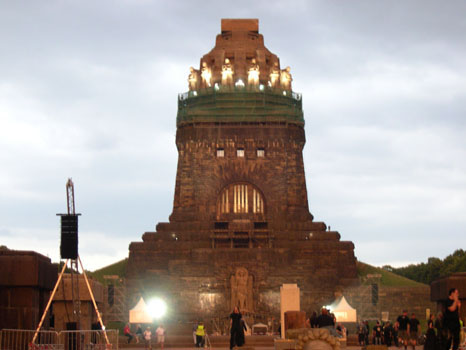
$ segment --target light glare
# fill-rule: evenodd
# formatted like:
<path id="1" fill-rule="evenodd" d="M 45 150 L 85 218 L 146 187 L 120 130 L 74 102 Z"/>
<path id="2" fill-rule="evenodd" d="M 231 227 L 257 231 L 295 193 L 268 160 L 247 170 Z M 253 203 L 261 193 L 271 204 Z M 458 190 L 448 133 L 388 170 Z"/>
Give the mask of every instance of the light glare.
<path id="1" fill-rule="evenodd" d="M 166 304 L 162 299 L 158 298 L 154 298 L 149 301 L 147 308 L 147 310 L 149 314 L 152 318 L 158 319 L 164 316 L 166 312 L 167 308 Z"/>

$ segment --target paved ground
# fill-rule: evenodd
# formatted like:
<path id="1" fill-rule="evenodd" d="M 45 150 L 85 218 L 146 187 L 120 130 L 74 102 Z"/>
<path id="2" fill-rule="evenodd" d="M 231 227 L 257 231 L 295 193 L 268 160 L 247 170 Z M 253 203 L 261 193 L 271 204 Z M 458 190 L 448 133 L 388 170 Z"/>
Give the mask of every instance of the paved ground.
<path id="1" fill-rule="evenodd" d="M 198 349 L 193 346 L 193 347 L 166 348 L 164 349 L 171 350 L 193 350 Z M 343 350 L 361 350 L 361 346 L 348 346 L 340 348 Z M 255 345 L 254 350 L 272 350 L 275 348 L 272 346 L 266 347 L 260 346 L 256 346 Z M 215 350 L 228 350 L 228 347 L 213 347 L 210 349 Z M 139 347 L 135 348 L 124 347 L 125 350 L 140 350 L 144 348 Z M 387 349 L 390 350 L 404 350 L 404 348 L 392 347 L 391 347 Z M 416 346 L 416 350 L 423 350 L 423 346 Z M 160 350 L 160 347 L 151 348 L 154 350 Z M 244 346 L 242 349 L 247 350 L 247 346 Z M 412 350 L 411 346 L 410 348 L 409 346 L 408 350 Z"/>

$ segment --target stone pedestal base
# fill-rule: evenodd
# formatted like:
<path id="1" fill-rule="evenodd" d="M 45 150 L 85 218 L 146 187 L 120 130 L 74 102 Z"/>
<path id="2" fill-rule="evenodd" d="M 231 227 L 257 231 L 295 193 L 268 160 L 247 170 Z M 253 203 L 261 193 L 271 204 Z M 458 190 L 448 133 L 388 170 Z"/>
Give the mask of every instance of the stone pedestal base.
<path id="1" fill-rule="evenodd" d="M 296 340 L 296 350 L 340 350 L 340 343 L 339 339 L 331 335 L 327 329 L 311 328 L 303 328 L 301 329 L 296 329 L 288 330 L 286 334 L 288 339 L 292 339 Z"/>
<path id="2" fill-rule="evenodd" d="M 296 341 L 291 339 L 275 339 L 274 344 L 274 349 L 277 350 L 285 350 L 296 349 Z"/>

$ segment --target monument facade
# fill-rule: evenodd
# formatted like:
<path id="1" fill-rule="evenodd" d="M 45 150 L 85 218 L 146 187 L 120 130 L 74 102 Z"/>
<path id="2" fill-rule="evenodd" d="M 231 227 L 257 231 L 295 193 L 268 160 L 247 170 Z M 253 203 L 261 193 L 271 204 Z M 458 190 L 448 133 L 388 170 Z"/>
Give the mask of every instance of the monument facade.
<path id="1" fill-rule="evenodd" d="M 157 224 L 156 231 L 143 233 L 142 242 L 131 242 L 126 277 L 130 307 L 142 294 L 146 300 L 157 294 L 168 301 L 171 318 L 183 320 L 204 318 L 227 317 L 235 305 L 254 318 L 280 317 L 280 286 L 286 283 L 297 283 L 301 292 L 301 309 L 315 309 L 334 300 L 334 293 L 358 282 L 353 242 L 341 241 L 339 232 L 327 230 L 326 223 L 315 221 L 309 210 L 302 151 L 305 144 L 304 120 L 301 95 L 292 91 L 292 76 L 290 67 L 282 68 L 279 58 L 265 47 L 256 19 L 224 19 L 214 48 L 200 59 L 199 69 L 191 67 L 188 79 L 188 92 L 178 95 L 176 146 L 179 152 L 173 209 L 168 222 Z"/>

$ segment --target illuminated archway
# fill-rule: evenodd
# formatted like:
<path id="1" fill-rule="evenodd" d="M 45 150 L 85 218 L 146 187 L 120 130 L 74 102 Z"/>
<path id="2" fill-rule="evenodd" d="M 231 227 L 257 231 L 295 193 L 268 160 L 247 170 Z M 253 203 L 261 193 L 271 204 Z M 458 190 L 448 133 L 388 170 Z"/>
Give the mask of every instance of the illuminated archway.
<path id="1" fill-rule="evenodd" d="M 251 184 L 247 183 L 234 183 L 224 188 L 221 192 L 218 198 L 217 213 L 219 215 L 252 214 L 261 215 L 265 214 L 265 201 L 262 193 L 258 188 Z"/>

